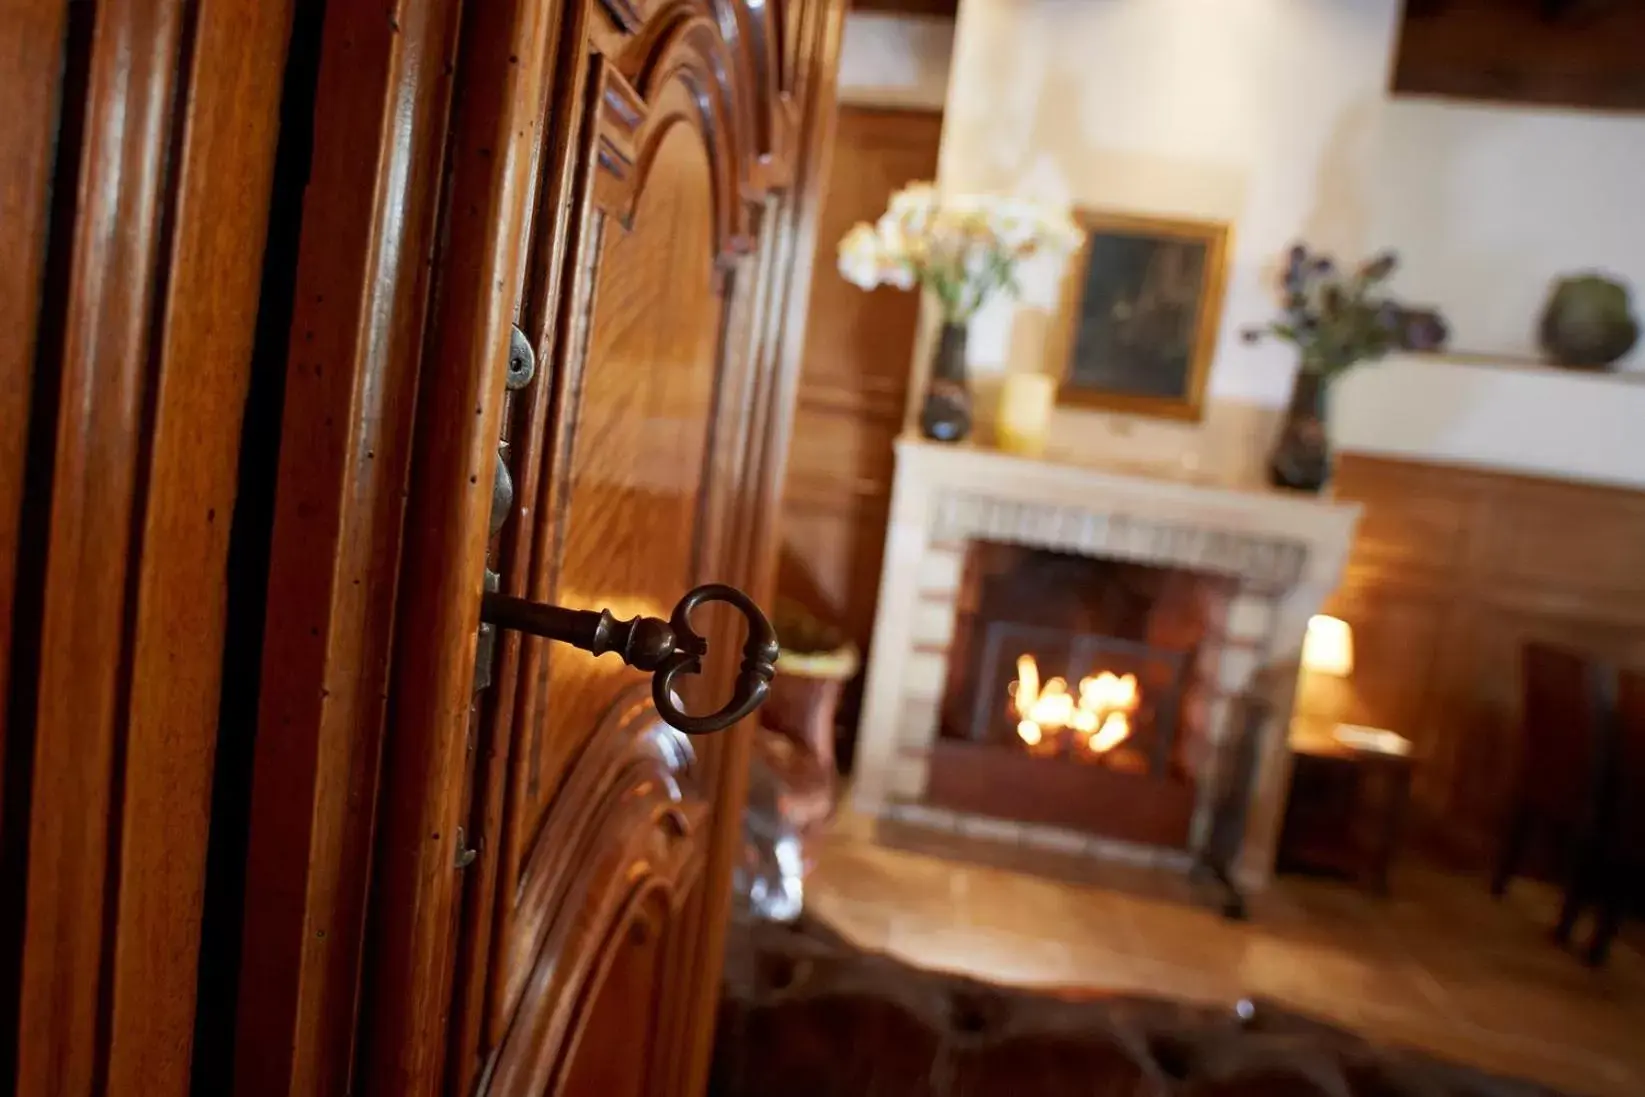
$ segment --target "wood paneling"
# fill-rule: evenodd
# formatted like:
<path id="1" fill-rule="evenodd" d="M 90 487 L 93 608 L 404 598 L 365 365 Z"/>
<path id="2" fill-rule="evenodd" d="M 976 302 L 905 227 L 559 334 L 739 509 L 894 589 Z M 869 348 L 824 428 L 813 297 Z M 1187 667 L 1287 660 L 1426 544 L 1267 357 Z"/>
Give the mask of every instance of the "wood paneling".
<path id="1" fill-rule="evenodd" d="M 443 60 L 451 51 L 459 5 L 445 0 L 411 0 L 387 20 L 380 4 L 340 0 L 328 4 L 323 25 L 310 168 L 297 265 L 263 648 L 261 695 L 251 805 L 235 1081 L 241 1094 L 342 1094 L 349 1086 L 393 615 L 437 199 L 451 82 Z"/>
<path id="2" fill-rule="evenodd" d="M 750 727 L 696 746 L 660 723 L 640 677 L 511 636 L 501 646 L 495 690 L 475 696 L 476 624 L 489 565 L 516 594 L 664 613 L 696 579 L 726 580 L 770 603 L 778 485 L 783 471 L 845 4 L 696 0 L 326 2 L 294 12 L 290 0 L 17 1 L 3 12 L 0 195 L 6 345 L 0 354 L 0 603 L 5 725 L 0 749 L 0 1091 L 57 1095 L 579 1093 L 674 1097 L 701 1092 L 707 1067 Z M 711 672 L 679 687 L 691 709 L 726 689 L 738 663 L 729 621 L 703 613 Z M 536 385 L 504 395 L 505 366 L 517 324 L 538 354 Z M 506 534 L 492 537 L 494 472 L 507 457 L 519 479 Z"/>
<path id="3" fill-rule="evenodd" d="M 834 245 L 855 222 L 876 220 L 893 192 L 909 182 L 933 178 L 941 129 L 940 114 L 842 108 L 826 197 L 819 220 L 817 257 L 783 509 L 780 587 L 783 593 L 842 623 L 850 638 L 865 650 L 872 630 L 893 468 L 892 442 L 902 428 L 918 313 L 918 295 L 883 288 L 865 294 L 834 272 Z"/>
<path id="4" fill-rule="evenodd" d="M 1636 4 L 1606 0 L 1408 0 L 1403 13 L 1393 78 L 1394 91 L 1476 100 L 1639 111 L 1645 108 L 1645 9 Z"/>
<path id="5" fill-rule="evenodd" d="M 27 52 L 2 73 L 8 109 L 5 235 L 19 258 L 5 285 L 8 325 L 5 370 L 6 397 L 31 400 L 27 428 L 7 413 L 4 464 L 27 438 L 27 485 L 20 510 L 9 479 L 0 485 L 9 520 L 0 567 L 18 578 L 10 668 L 0 931 L 0 1088 L 37 1095 L 188 1094 L 226 607 L 226 560 L 256 319 L 290 8 L 284 1 L 71 5 L 66 15 L 40 3 L 8 8 L 4 49 Z"/>
<path id="6" fill-rule="evenodd" d="M 0 24 L 0 68 L 8 98 L 7 109 L 0 113 L 0 253 L 10 257 L 0 268 L 0 423 L 0 696 L 4 696 L 9 672 L 14 595 L 37 332 L 51 211 L 50 191 L 60 119 L 67 0 L 34 0 L 9 5 Z M 0 841 L 4 841 L 4 790 L 7 711 L 0 704 Z"/>
<path id="7" fill-rule="evenodd" d="M 1306 714 L 1391 728 L 1415 740 L 1421 755 L 1414 788 L 1416 811 L 1430 838 L 1471 864 L 1485 864 L 1495 847 L 1520 761 L 1518 725 L 1520 647 L 1531 638 L 1571 644 L 1635 663 L 1645 656 L 1645 493 L 1349 454 L 1340 461 L 1336 496 L 1361 502 L 1366 507 L 1343 583 L 1325 608 L 1353 625 L 1357 665 L 1347 681 L 1306 675 L 1298 708 Z"/>
<path id="8" fill-rule="evenodd" d="M 853 11 L 858 11 L 952 19 L 957 15 L 958 0 L 858 0 L 852 6 Z"/>

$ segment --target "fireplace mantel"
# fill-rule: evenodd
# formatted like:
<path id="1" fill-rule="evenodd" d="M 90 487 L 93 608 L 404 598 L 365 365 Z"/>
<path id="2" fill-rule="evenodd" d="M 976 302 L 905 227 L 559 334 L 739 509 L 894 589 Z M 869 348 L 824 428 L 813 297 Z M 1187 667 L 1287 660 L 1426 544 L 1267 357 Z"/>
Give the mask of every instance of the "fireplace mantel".
<path id="1" fill-rule="evenodd" d="M 1245 888 L 1261 887 L 1269 879 L 1289 774 L 1285 738 L 1306 622 L 1339 581 L 1358 516 L 1359 506 L 1282 491 L 1227 485 L 1141 467 L 1089 466 L 1023 457 L 976 445 L 946 445 L 905 437 L 896 443 L 896 471 L 878 608 L 859 732 L 853 798 L 866 814 L 1083 855 L 1141 857 L 1187 865 L 1194 850 L 1152 851 L 1126 848 L 1120 843 L 984 818 L 959 818 L 921 803 L 945 674 L 963 553 L 969 541 L 1007 542 L 1083 555 L 1178 567 L 1235 577 L 1240 585 L 1226 625 L 1233 642 L 1222 659 L 1220 679 L 1228 696 L 1260 689 L 1272 712 L 1260 735 L 1248 823 L 1235 870 Z"/>

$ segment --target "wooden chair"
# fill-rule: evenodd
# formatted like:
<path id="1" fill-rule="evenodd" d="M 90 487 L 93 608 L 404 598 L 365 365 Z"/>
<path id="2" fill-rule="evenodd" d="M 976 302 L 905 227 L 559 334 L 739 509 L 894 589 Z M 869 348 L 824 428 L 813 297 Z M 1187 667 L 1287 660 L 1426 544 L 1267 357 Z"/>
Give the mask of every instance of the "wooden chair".
<path id="1" fill-rule="evenodd" d="M 1594 897 L 1599 905 L 1597 918 L 1586 959 L 1595 966 L 1605 963 L 1611 943 L 1631 906 L 1640 899 L 1641 880 L 1645 880 L 1645 670 L 1622 671 L 1617 679 L 1615 714 L 1614 759 L 1601 808 L 1600 830 L 1595 869 L 1592 879 Z"/>
<path id="2" fill-rule="evenodd" d="M 1521 866 L 1533 838 L 1553 839 L 1566 855 L 1565 865 L 1571 882 L 1560 930 L 1568 936 L 1575 914 L 1572 902 L 1592 861 L 1605 763 L 1602 730 L 1615 670 L 1583 653 L 1533 641 L 1522 648 L 1522 758 L 1518 786 L 1502 851 L 1492 879 L 1492 894 L 1502 896 Z"/>

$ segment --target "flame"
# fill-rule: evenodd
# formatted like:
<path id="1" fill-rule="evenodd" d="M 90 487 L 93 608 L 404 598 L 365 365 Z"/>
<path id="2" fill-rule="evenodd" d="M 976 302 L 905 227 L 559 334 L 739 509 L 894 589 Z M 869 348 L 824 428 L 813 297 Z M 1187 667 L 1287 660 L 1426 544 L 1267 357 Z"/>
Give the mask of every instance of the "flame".
<path id="1" fill-rule="evenodd" d="M 1030 747 L 1039 746 L 1047 737 L 1070 727 L 1092 754 L 1106 753 L 1131 735 L 1130 716 L 1139 705 L 1138 683 L 1135 674 L 1119 676 L 1107 671 L 1080 680 L 1077 696 L 1070 692 L 1066 680 L 1056 676 L 1042 685 L 1036 659 L 1027 653 L 1017 659 L 1017 679 L 1010 691 L 1019 721 L 1016 733 Z"/>
<path id="2" fill-rule="evenodd" d="M 1087 740 L 1087 748 L 1094 754 L 1104 754 L 1126 740 L 1130 734 L 1129 716 L 1123 712 L 1111 712 L 1107 717 L 1098 731 Z"/>

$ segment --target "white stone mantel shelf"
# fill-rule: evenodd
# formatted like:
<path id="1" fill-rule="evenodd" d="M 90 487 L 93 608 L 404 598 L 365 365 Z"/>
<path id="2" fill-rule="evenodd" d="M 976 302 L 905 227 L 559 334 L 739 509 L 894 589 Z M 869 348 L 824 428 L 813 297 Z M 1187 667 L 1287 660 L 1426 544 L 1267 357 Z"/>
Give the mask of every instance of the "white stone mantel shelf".
<path id="1" fill-rule="evenodd" d="M 906 436 L 896 442 L 896 473 L 859 739 L 854 796 L 859 809 L 878 816 L 920 799 L 924 785 L 922 754 L 937 733 L 936 701 L 946 669 L 930 667 L 953 630 L 959 550 L 969 540 L 994 540 L 1237 576 L 1242 592 L 1234 616 L 1254 630 L 1223 657 L 1219 684 L 1230 693 L 1261 688 L 1273 711 L 1259 742 L 1252 808 L 1236 872 L 1247 887 L 1261 887 L 1269 877 L 1289 773 L 1285 736 L 1306 622 L 1339 582 L 1359 515 L 1359 505 L 1258 486 L 1225 484 L 1150 467 L 1091 466 L 1020 456 L 974 444 L 944 444 Z M 1068 843 L 1070 835 L 1043 835 L 1048 842 Z"/>
<path id="2" fill-rule="evenodd" d="M 1202 475 L 1187 475 L 1169 467 L 1078 464 L 1049 457 L 1026 457 L 975 443 L 940 443 L 905 434 L 894 442 L 898 483 L 919 481 L 929 490 L 945 489 L 985 494 L 1054 506 L 1081 506 L 1104 512 L 1118 512 L 1165 521 L 1187 517 L 1196 525 L 1308 543 L 1323 536 L 1351 535 L 1361 505 L 1264 486 L 1223 483 Z"/>

